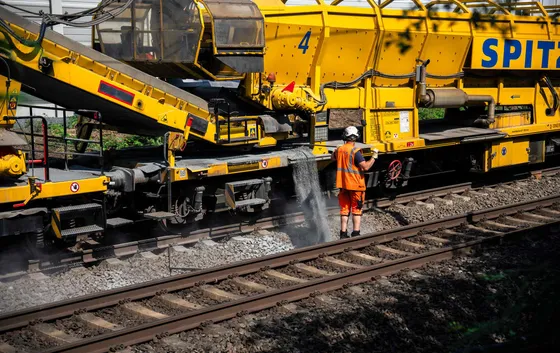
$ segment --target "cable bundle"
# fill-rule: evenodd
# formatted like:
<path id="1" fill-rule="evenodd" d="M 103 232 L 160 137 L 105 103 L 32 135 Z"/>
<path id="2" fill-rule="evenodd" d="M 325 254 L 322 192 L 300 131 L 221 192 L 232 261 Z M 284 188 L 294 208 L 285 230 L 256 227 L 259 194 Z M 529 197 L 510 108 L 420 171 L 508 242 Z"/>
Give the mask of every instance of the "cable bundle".
<path id="1" fill-rule="evenodd" d="M 118 16 L 130 6 L 134 0 L 128 0 L 121 6 L 116 7 L 107 10 L 108 7 L 116 3 L 120 3 L 126 0 L 102 0 L 100 4 L 93 8 L 71 14 L 49 14 L 42 12 L 37 13 L 12 5 L 0 0 L 0 5 L 2 5 L 13 8 L 19 11 L 42 18 L 39 36 L 35 41 L 28 40 L 17 35 L 3 19 L 0 19 L 0 26 L 20 42 L 25 45 L 31 47 L 40 45 L 44 37 L 47 27 L 61 24 L 74 27 L 91 27 L 99 24 Z M 92 20 L 80 22 L 75 21 L 85 17 L 95 17 Z"/>

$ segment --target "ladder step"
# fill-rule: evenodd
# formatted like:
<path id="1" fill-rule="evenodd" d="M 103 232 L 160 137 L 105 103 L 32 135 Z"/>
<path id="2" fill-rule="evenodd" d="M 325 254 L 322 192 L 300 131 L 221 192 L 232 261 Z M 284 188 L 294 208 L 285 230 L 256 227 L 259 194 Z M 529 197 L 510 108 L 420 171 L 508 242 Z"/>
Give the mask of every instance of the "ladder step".
<path id="1" fill-rule="evenodd" d="M 107 219 L 107 226 L 111 228 L 115 228 L 120 227 L 126 225 L 127 225 L 135 223 L 131 220 L 123 218 L 117 217 L 115 218 L 111 218 Z"/>
<path id="2" fill-rule="evenodd" d="M 258 140 L 254 137 L 252 137 L 248 136 L 250 137 L 245 137 L 231 138 L 229 142 L 227 139 L 223 138 L 220 139 L 220 143 L 230 143 L 241 142 L 252 141 L 256 141 Z"/>
<path id="3" fill-rule="evenodd" d="M 235 188 L 237 187 L 244 186 L 256 185 L 263 184 L 264 180 L 262 179 L 250 179 L 246 180 L 238 181 L 226 183 L 226 185 L 229 185 Z"/>
<path id="4" fill-rule="evenodd" d="M 89 203 L 87 204 L 77 205 L 55 208 L 52 210 L 58 212 L 61 216 L 64 215 L 79 213 L 83 213 L 87 212 L 87 213 L 99 210 L 102 210 L 102 205 L 95 203 Z"/>
<path id="5" fill-rule="evenodd" d="M 244 200 L 240 201 L 236 201 L 235 204 L 237 208 L 248 206 L 252 206 L 265 204 L 267 201 L 263 199 L 259 198 L 256 198 L 252 199 Z"/>
<path id="6" fill-rule="evenodd" d="M 255 178 L 253 179 L 242 180 L 226 183 L 225 184 L 225 199 L 226 203 L 231 209 L 235 209 L 243 207 L 253 206 L 266 204 L 268 200 L 268 181 L 270 178 L 259 179 Z M 242 200 L 236 200 L 241 194 L 245 193 L 245 197 L 239 197 Z"/>
<path id="7" fill-rule="evenodd" d="M 231 117 L 230 120 L 230 122 L 235 123 L 249 121 L 254 121 L 258 120 L 258 117 Z M 226 121 L 227 123 L 227 120 Z"/>
<path id="8" fill-rule="evenodd" d="M 174 217 L 177 216 L 173 213 L 161 211 L 157 211 L 159 212 L 148 213 L 144 214 L 144 217 L 147 218 L 156 220 L 160 220 L 169 219 Z"/>
<path id="9" fill-rule="evenodd" d="M 87 226 L 65 229 L 61 231 L 61 235 L 63 238 L 66 237 L 75 236 L 94 233 L 97 232 L 102 232 L 105 230 L 101 227 L 96 225 L 89 225 Z"/>

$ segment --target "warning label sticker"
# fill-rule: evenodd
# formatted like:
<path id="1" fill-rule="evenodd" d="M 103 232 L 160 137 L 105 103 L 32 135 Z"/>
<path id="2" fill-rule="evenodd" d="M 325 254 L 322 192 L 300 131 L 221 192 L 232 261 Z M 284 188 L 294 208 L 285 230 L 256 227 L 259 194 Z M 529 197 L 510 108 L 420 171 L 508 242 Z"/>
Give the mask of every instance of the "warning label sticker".
<path id="1" fill-rule="evenodd" d="M 400 132 L 402 133 L 406 133 L 410 131 L 409 112 L 410 111 L 400 111 Z"/>

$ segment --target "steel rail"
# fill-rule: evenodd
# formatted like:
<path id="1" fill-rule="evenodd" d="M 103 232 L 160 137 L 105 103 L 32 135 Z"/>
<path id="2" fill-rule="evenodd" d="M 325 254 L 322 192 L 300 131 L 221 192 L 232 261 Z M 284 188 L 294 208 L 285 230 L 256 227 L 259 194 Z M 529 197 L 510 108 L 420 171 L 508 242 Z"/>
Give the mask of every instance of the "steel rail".
<path id="1" fill-rule="evenodd" d="M 236 221 L 229 223 L 228 219 L 222 224 L 215 226 L 196 230 L 187 234 L 180 232 L 174 235 L 167 235 L 116 244 L 95 246 L 66 254 L 51 256 L 30 262 L 26 270 L 15 271 L 0 275 L 0 280 L 9 280 L 35 272 L 49 272 L 98 263 L 106 259 L 130 256 L 140 252 L 161 250 L 171 246 L 184 245 L 188 246 L 193 245 L 201 239 L 209 238 L 215 240 L 225 239 L 232 236 L 245 234 L 260 229 L 271 229 L 284 225 L 297 224 L 305 221 L 303 212 L 299 211 L 280 215 L 270 215 L 260 216 L 247 220 Z M 415 201 L 424 201 L 432 197 L 443 197 L 450 194 L 457 194 L 505 185 L 524 179 L 529 175 L 536 177 L 553 176 L 560 173 L 560 167 L 551 167 L 546 169 L 531 171 L 519 179 L 515 179 L 499 184 L 492 184 L 474 187 L 472 183 L 468 182 L 400 194 L 390 198 L 368 199 L 364 205 L 364 210 L 389 207 L 395 204 L 403 204 Z M 334 213 L 338 212 L 338 205 L 329 206 L 327 210 Z"/>
<path id="2" fill-rule="evenodd" d="M 130 328 L 94 337 L 48 350 L 44 353 L 59 353 L 104 352 L 146 342 L 158 337 L 162 337 L 198 327 L 202 324 L 219 322 L 249 313 L 256 312 L 283 304 L 314 296 L 317 292 L 327 292 L 370 281 L 381 275 L 389 275 L 405 269 L 417 268 L 429 262 L 440 261 L 453 258 L 456 254 L 483 243 L 501 242 L 505 237 L 510 238 L 524 235 L 529 231 L 533 233 L 546 231 L 560 222 L 560 218 L 554 221 L 523 229 L 517 229 L 503 234 L 486 237 L 453 246 L 432 250 L 427 252 L 334 275 L 328 276 L 301 284 L 279 289 L 194 311 Z M 449 218 L 442 221 L 408 227 L 407 232 L 397 231 L 400 237 L 407 237 L 414 228 L 416 233 L 423 230 L 444 227 L 453 227 L 472 220 L 489 218 L 516 213 L 520 211 L 530 211 L 540 207 L 549 207 L 560 200 L 560 194 L 543 200 L 520 203 L 509 207 L 502 207 Z M 372 236 L 336 242 L 339 247 L 347 248 L 353 245 L 357 248 L 371 243 Z M 323 250 L 323 255 L 334 251 L 333 245 L 316 248 L 312 250 L 317 256 L 317 250 Z M 305 249 L 300 252 L 299 262 L 310 258 Z"/>
<path id="3" fill-rule="evenodd" d="M 125 300 L 137 300 L 152 297 L 163 291 L 169 292 L 187 289 L 206 282 L 212 282 L 227 279 L 230 275 L 238 276 L 257 272 L 262 269 L 286 266 L 296 262 L 308 261 L 322 256 L 338 254 L 349 248 L 357 249 L 381 242 L 412 237 L 421 232 L 433 231 L 443 228 L 455 227 L 467 223 L 503 215 L 512 215 L 522 211 L 529 211 L 542 207 L 548 207 L 560 201 L 560 193 L 549 197 L 485 210 L 477 211 L 423 223 L 419 223 L 384 231 L 312 246 L 258 258 L 161 279 L 147 283 L 138 284 L 62 301 L 46 305 L 42 305 L 5 314 L 0 316 L 0 332 L 24 327 L 39 318 L 44 321 L 59 319 L 71 316 L 76 311 L 89 311 L 116 305 Z"/>
<path id="4" fill-rule="evenodd" d="M 0 275 L 0 280 L 6 280 L 27 275 L 30 272 L 46 272 L 98 263 L 106 259 L 124 257 L 147 251 L 161 250 L 170 246 L 185 245 L 193 245 L 201 239 L 219 240 L 238 235 L 246 234 L 259 229 L 273 229 L 280 226 L 302 223 L 306 220 L 302 211 L 285 214 L 275 215 L 223 224 L 190 232 L 186 238 L 184 234 L 168 235 L 110 245 L 102 245 L 84 249 L 71 253 L 47 257 L 29 264 L 27 271 L 22 270 Z M 385 208 L 397 203 L 406 203 L 417 200 L 425 200 L 431 197 L 440 197 L 450 194 L 465 192 L 472 189 L 472 183 L 461 183 L 402 194 L 392 198 L 383 198 L 375 200 L 365 200 L 364 210 L 379 208 Z M 327 211 L 333 214 L 339 211 L 339 206 L 328 206 Z"/>
<path id="5" fill-rule="evenodd" d="M 431 197 L 442 197 L 451 194 L 466 192 L 473 189 L 471 181 L 463 183 L 424 190 L 417 191 L 398 195 L 394 198 L 383 198 L 376 200 L 366 201 L 366 205 L 370 208 L 376 207 L 381 208 L 389 207 L 394 204 L 398 204 L 407 203 L 413 201 L 419 201 L 428 199 Z"/>
<path id="6" fill-rule="evenodd" d="M 439 249 L 426 253 L 367 267 L 362 269 L 325 277 L 302 284 L 276 290 L 199 310 L 185 314 L 100 336 L 44 351 L 44 353 L 91 353 L 104 352 L 146 342 L 151 340 L 158 335 L 169 335 L 196 328 L 205 323 L 214 323 L 230 319 L 240 315 L 256 312 L 275 307 L 284 303 L 296 301 L 310 297 L 319 292 L 325 292 L 335 290 L 373 280 L 376 276 L 393 274 L 404 269 L 413 269 L 432 261 L 439 261 L 453 258 L 454 252 L 490 240 L 482 239 L 452 247 Z M 500 235 L 492 238 L 499 239 Z"/>
<path id="7" fill-rule="evenodd" d="M 167 235 L 109 245 L 98 245 L 64 254 L 58 254 L 41 258 L 29 262 L 27 269 L 17 270 L 8 273 L 0 274 L 0 281 L 12 280 L 36 272 L 50 272 L 99 263 L 106 259 L 130 256 L 141 252 L 162 250 L 172 246 L 183 245 L 190 246 L 202 239 L 220 240 L 237 235 L 242 235 L 260 229 L 273 229 L 279 226 L 301 223 L 305 221 L 303 212 L 292 212 L 287 214 L 258 216 L 252 219 L 230 222 L 226 220 L 223 224 L 193 231 L 186 234 L 182 232 L 172 235 Z M 504 185 L 525 179 L 529 176 L 538 177 L 560 175 L 560 167 L 552 167 L 543 169 L 530 171 L 518 177 L 500 184 L 492 184 L 473 187 L 472 183 L 468 182 L 399 194 L 391 198 L 367 199 L 364 205 L 364 210 L 389 207 L 395 204 L 402 204 L 415 201 L 424 201 L 432 197 L 443 197 L 450 194 L 456 194 Z M 334 213 L 338 211 L 338 205 L 329 206 L 327 210 Z"/>

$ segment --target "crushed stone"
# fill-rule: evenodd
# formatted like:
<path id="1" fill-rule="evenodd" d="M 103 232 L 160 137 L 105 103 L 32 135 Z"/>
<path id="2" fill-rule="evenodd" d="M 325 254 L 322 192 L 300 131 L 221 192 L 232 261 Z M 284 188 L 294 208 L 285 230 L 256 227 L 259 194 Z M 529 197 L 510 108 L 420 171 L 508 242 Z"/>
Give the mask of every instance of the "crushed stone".
<path id="1" fill-rule="evenodd" d="M 162 278 L 168 276 L 221 265 L 229 263 L 273 254 L 309 245 L 310 227 L 305 223 L 272 230 L 259 230 L 244 236 L 242 240 L 215 242 L 210 246 L 201 241 L 192 247 L 185 248 L 181 247 L 179 251 L 171 250 L 171 272 L 168 266 L 169 258 L 166 251 L 151 259 L 144 258 L 138 254 L 128 259 L 121 259 L 118 264 L 105 263 L 87 268 L 78 268 L 58 274 L 51 275 L 48 280 L 34 280 L 30 278 L 23 278 L 10 282 L 0 282 L 0 312 L 6 312 L 112 289 Z M 437 206 L 430 210 L 422 205 L 413 205 L 409 207 L 393 206 L 383 210 L 374 209 L 363 214 L 361 234 L 386 230 L 413 223 L 433 220 L 466 212 L 505 205 L 518 202 L 545 197 L 557 193 L 560 188 L 560 177 L 554 176 L 540 179 L 533 179 L 513 184 L 511 188 L 502 188 L 498 187 L 494 190 L 483 190 L 484 195 L 472 193 L 468 202 L 458 198 L 452 198 L 453 205 Z M 339 239 L 340 218 L 335 215 L 327 217 L 327 223 L 333 240 Z M 351 220 L 348 229 L 353 229 Z"/>
<path id="2" fill-rule="evenodd" d="M 39 281 L 28 278 L 22 278 L 12 282 L 0 283 L 0 312 L 11 311 L 79 296 L 153 280 L 172 275 L 191 272 L 195 270 L 217 266 L 229 263 L 268 255 L 293 249 L 285 235 L 266 231 L 261 231 L 242 242 L 232 241 L 221 243 L 215 243 L 210 246 L 201 241 L 186 251 L 177 252 L 171 249 L 171 272 L 168 265 L 169 261 L 168 252 L 163 252 L 156 258 L 146 258 L 139 254 L 125 260 L 121 260 L 121 264 L 117 266 L 106 263 L 102 263 L 97 266 L 86 268 L 78 268 L 56 275 L 51 276 L 48 280 Z"/>
<path id="3" fill-rule="evenodd" d="M 360 289 L 350 288 L 327 293 L 328 300 L 305 299 L 291 304 L 292 310 L 269 309 L 252 314 L 250 318 L 241 317 L 214 324 L 211 328 L 201 328 L 169 336 L 181 343 L 181 352 L 326 352 L 466 352 L 556 352 L 560 339 L 557 334 L 557 318 L 560 313 L 560 303 L 557 298 L 560 287 L 560 279 L 557 275 L 560 266 L 558 233 L 539 239 L 527 239 L 506 245 L 483 249 L 473 257 L 463 257 L 423 266 L 412 271 L 403 271 L 388 277 L 358 285 Z M 169 347 L 156 341 L 130 347 L 131 351 L 137 353 L 152 352 L 157 353 L 169 351 Z"/>

